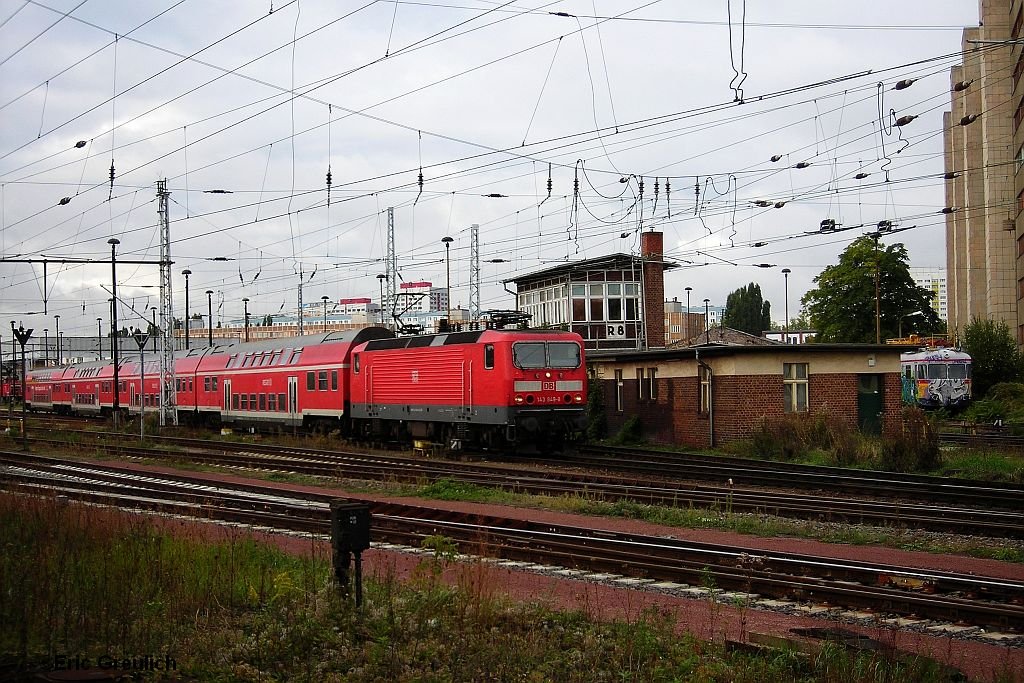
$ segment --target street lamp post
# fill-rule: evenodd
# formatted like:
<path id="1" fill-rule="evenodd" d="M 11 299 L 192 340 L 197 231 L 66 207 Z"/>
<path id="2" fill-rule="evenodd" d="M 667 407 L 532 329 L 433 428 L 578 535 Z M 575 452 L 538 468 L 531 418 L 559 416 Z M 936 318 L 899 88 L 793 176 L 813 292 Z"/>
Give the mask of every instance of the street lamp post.
<path id="1" fill-rule="evenodd" d="M 787 345 L 789 342 L 788 331 L 789 325 L 788 302 L 788 277 L 791 271 L 789 268 L 783 268 L 781 272 L 784 274 L 784 289 L 785 293 L 784 306 L 785 313 L 784 326 L 784 341 Z"/>
<path id="2" fill-rule="evenodd" d="M 205 290 L 208 300 L 208 346 L 212 347 L 213 345 L 212 309 L 212 298 L 213 290 Z"/>
<path id="3" fill-rule="evenodd" d="M 450 264 L 449 251 L 450 245 L 454 240 L 449 236 L 445 236 L 441 240 L 445 247 L 446 275 L 447 310 L 447 320 L 450 327 L 451 324 L 451 307 L 450 276 Z"/>
<path id="4" fill-rule="evenodd" d="M 102 318 L 97 316 L 97 327 L 98 349 L 98 360 L 102 360 Z"/>
<path id="5" fill-rule="evenodd" d="M 380 322 L 384 325 L 385 300 L 384 302 L 384 283 L 387 277 L 386 274 L 381 273 L 376 276 L 379 282 L 380 290 Z"/>
<path id="6" fill-rule="evenodd" d="M 22 402 L 22 416 L 21 420 L 22 442 L 22 449 L 28 451 L 27 432 L 26 407 L 26 365 L 25 346 L 31 337 L 33 330 L 31 329 L 25 330 L 21 325 L 14 331 L 12 322 L 12 329 L 17 340 L 21 347 L 21 380 Z"/>
<path id="7" fill-rule="evenodd" d="M 324 294 L 321 298 L 323 302 L 324 314 L 324 329 L 325 335 L 327 332 L 327 305 L 330 297 Z"/>
<path id="8" fill-rule="evenodd" d="M 11 373 L 11 386 L 8 398 L 8 404 L 9 410 L 8 421 L 11 421 L 13 413 L 13 405 L 15 393 L 15 387 L 17 383 L 17 374 L 15 369 L 17 360 L 17 338 L 14 319 L 11 321 L 12 337 L 12 350 Z"/>
<path id="9" fill-rule="evenodd" d="M 61 338 L 59 326 L 60 314 L 55 314 L 54 318 L 56 326 L 55 332 L 56 354 L 55 364 L 59 367 L 62 363 L 62 357 Z"/>
<path id="10" fill-rule="evenodd" d="M 689 341 L 692 335 L 689 324 L 690 316 L 690 294 L 692 290 L 692 287 L 688 286 L 685 288 L 687 300 L 686 306 L 685 327 L 685 339 Z"/>
<path id="11" fill-rule="evenodd" d="M 185 347 L 187 351 L 190 347 L 189 334 L 189 320 L 190 316 L 189 305 L 189 276 L 191 275 L 192 271 L 186 268 L 181 272 L 185 277 Z"/>
<path id="12" fill-rule="evenodd" d="M 708 344 L 709 342 L 709 331 L 710 327 L 709 316 L 709 299 L 705 298 L 703 301 L 705 305 L 705 343 Z"/>
<path id="13" fill-rule="evenodd" d="M 49 365 L 48 335 L 48 328 L 44 328 L 44 367 L 48 367 Z"/>
<path id="14" fill-rule="evenodd" d="M 117 330 L 117 289 L 116 266 L 116 247 L 120 242 L 116 238 L 112 238 L 107 241 L 111 246 L 112 284 L 112 327 L 112 334 L 111 338 L 112 346 L 113 380 L 113 424 L 115 431 L 118 426 L 118 413 L 120 408 L 119 397 L 119 380 Z"/>
<path id="15" fill-rule="evenodd" d="M 249 319 L 248 304 L 250 298 L 246 297 L 242 299 L 244 306 L 244 341 L 247 342 L 249 341 Z M 301 316 L 301 310 L 300 313 Z"/>

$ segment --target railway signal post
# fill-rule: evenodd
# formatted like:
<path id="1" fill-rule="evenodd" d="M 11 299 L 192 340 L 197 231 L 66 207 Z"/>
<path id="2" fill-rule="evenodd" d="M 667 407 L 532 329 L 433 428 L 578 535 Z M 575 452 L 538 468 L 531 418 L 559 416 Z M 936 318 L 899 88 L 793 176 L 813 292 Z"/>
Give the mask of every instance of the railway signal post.
<path id="1" fill-rule="evenodd" d="M 140 421 L 140 442 L 144 440 L 144 428 L 145 386 L 144 349 L 148 341 L 149 335 L 140 329 L 136 329 L 132 336 L 138 346 L 140 355 L 140 390 L 139 399 Z"/>
<path id="2" fill-rule="evenodd" d="M 15 336 L 21 347 L 21 377 L 22 399 L 22 416 L 21 421 L 22 443 L 22 449 L 28 451 L 27 432 L 26 409 L 26 397 L 25 393 L 26 385 L 26 365 L 25 346 L 31 337 L 33 331 L 32 327 L 26 330 L 20 325 L 17 329 L 13 329 L 13 320 L 12 327 Z"/>
<path id="3" fill-rule="evenodd" d="M 349 563 L 354 553 L 355 559 L 355 602 L 357 607 L 361 606 L 362 592 L 361 552 L 370 547 L 370 511 L 367 503 L 339 499 L 331 502 L 331 528 L 332 558 L 336 582 L 343 595 L 347 597 L 349 593 Z"/>

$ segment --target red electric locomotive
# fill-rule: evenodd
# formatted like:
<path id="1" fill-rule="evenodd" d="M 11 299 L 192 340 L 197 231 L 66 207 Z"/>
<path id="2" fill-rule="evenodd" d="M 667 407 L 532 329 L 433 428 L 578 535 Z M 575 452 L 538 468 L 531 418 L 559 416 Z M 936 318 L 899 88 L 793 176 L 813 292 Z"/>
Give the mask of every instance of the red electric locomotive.
<path id="1" fill-rule="evenodd" d="M 580 434 L 585 424 L 586 380 L 582 340 L 579 335 L 557 331 L 485 330 L 397 338 L 387 328 L 371 328 L 246 343 L 229 343 L 176 353 L 174 387 L 178 416 L 184 421 L 243 425 L 320 427 L 367 438 L 427 439 L 456 448 L 467 445 L 497 448 L 532 442 L 547 451 Z M 100 361 L 73 366 L 32 371 L 28 379 L 30 408 L 82 414 L 108 414 L 113 408 L 113 365 Z M 158 410 L 160 391 L 159 361 L 146 357 L 143 388 L 139 362 L 126 353 L 118 370 L 119 406 L 130 413 Z"/>
<path id="2" fill-rule="evenodd" d="M 351 415 L 356 433 L 363 436 L 425 439 L 455 448 L 468 445 L 505 449 L 516 444 L 532 444 L 544 450 L 552 450 L 581 433 L 585 426 L 586 378 L 581 336 L 560 331 L 492 329 L 370 341 L 354 349 L 352 356 Z"/>

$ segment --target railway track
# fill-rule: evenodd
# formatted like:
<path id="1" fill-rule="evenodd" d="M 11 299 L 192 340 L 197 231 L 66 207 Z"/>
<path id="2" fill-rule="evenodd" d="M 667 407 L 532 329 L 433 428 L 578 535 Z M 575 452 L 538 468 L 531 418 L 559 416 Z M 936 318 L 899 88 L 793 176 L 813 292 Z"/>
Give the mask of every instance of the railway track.
<path id="1" fill-rule="evenodd" d="M 688 541 L 454 512 L 404 504 L 370 502 L 376 546 L 418 547 L 427 536 L 442 535 L 455 541 L 462 552 L 485 555 L 495 561 L 541 564 L 532 568 L 593 581 L 617 575 L 621 581 L 691 596 L 698 595 L 765 608 L 779 607 L 780 601 L 793 605 L 827 605 L 843 618 L 898 626 L 902 620 L 927 620 L 926 628 L 955 627 L 992 638 L 991 629 L 1001 629 L 1000 641 L 1009 646 L 1024 647 L 1024 582 L 967 574 L 951 573 Z M 262 484 L 225 484 L 196 475 L 147 473 L 123 467 L 76 463 L 22 453 L 0 452 L 0 487 L 11 493 L 64 496 L 86 502 L 250 525 L 262 529 L 324 534 L 329 530 L 329 494 L 287 492 Z"/>
<path id="2" fill-rule="evenodd" d="M 993 482 L 878 471 L 818 466 L 723 456 L 659 451 L 637 448 L 586 446 L 562 459 L 562 463 L 590 470 L 616 471 L 702 481 L 732 481 L 736 485 L 776 486 L 785 488 L 830 491 L 889 499 L 972 505 L 988 508 L 1024 511 L 1024 486 L 1002 482 Z"/>
<path id="3" fill-rule="evenodd" d="M 670 507 L 702 508 L 725 513 L 752 513 L 799 519 L 911 529 L 1011 538 L 1024 538 L 1024 517 L 1014 512 L 942 505 L 882 502 L 793 493 L 765 492 L 737 486 L 711 486 L 667 481 L 661 478 L 642 478 L 516 467 L 448 462 L 391 455 L 379 455 L 171 438 L 159 440 L 177 448 L 165 449 L 99 442 L 87 446 L 113 456 L 171 461 L 184 460 L 223 467 L 294 473 L 312 476 L 418 484 L 444 479 L 473 485 L 535 495 L 587 497 L 610 502 L 627 501 Z M 57 447 L 66 443 L 59 439 L 36 438 L 31 441 Z"/>

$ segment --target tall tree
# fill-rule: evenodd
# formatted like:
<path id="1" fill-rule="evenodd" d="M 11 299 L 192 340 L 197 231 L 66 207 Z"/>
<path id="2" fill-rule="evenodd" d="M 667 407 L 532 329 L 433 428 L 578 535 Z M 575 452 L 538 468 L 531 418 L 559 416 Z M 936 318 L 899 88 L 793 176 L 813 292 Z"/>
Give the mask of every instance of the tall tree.
<path id="1" fill-rule="evenodd" d="M 942 323 L 931 305 L 932 291 L 916 285 L 909 272 L 907 250 L 901 242 L 886 246 L 878 245 L 875 239 L 866 236 L 854 240 L 842 253 L 837 264 L 826 267 L 813 281 L 818 285 L 803 296 L 802 302 L 818 335 L 816 340 L 824 342 L 874 343 L 876 339 L 876 290 L 882 340 L 911 333 L 930 334 L 942 327 Z"/>
<path id="2" fill-rule="evenodd" d="M 983 397 L 992 385 L 1001 382 L 1017 382 L 1021 379 L 1024 362 L 1008 326 L 1005 322 L 974 318 L 964 327 L 962 337 L 963 349 L 972 357 L 972 395 L 977 398 Z"/>
<path id="3" fill-rule="evenodd" d="M 753 282 L 728 294 L 726 308 L 722 318 L 723 325 L 755 335 L 760 335 L 762 331 L 771 329 L 770 303 L 763 300 L 759 285 Z"/>

